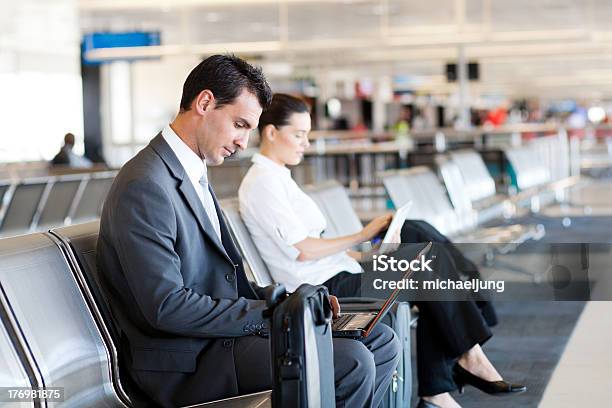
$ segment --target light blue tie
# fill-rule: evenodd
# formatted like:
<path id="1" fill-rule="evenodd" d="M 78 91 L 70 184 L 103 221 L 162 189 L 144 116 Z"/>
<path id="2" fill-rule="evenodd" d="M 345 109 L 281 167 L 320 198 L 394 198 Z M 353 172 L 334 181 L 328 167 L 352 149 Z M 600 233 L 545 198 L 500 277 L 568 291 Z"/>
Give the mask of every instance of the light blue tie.
<path id="1" fill-rule="evenodd" d="M 220 226 L 218 216 L 213 200 L 212 196 L 209 190 L 207 178 L 205 174 L 199 181 L 202 189 L 202 203 L 210 221 L 220 241 L 221 241 L 221 237 Z"/>

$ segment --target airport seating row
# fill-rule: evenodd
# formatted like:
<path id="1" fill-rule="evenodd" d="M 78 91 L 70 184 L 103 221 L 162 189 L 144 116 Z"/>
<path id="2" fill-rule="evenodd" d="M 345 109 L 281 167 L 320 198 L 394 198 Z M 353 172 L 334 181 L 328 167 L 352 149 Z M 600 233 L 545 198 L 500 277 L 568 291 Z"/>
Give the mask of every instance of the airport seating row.
<path id="1" fill-rule="evenodd" d="M 447 188 L 451 201 L 455 207 L 460 208 L 462 204 L 467 212 L 469 208 L 475 212 L 478 224 L 509 215 L 510 209 L 510 204 L 506 195 L 497 193 L 495 181 L 489 172 L 482 158 L 476 151 L 468 149 L 451 152 L 447 165 L 448 171 L 440 168 L 440 172 Z M 456 183 L 451 182 L 456 179 Z"/>
<path id="2" fill-rule="evenodd" d="M 532 225 L 512 225 L 501 227 L 479 228 L 473 215 L 464 213 L 460 210 L 456 210 L 451 203 L 442 184 L 432 170 L 423 166 L 419 166 L 409 169 L 395 170 L 383 172 L 381 176 L 388 193 L 397 209 L 412 200 L 412 206 L 410 212 L 410 218 L 424 220 L 431 224 L 442 233 L 457 242 L 476 243 L 493 243 L 497 244 L 520 243 L 530 239 L 540 239 L 543 233 L 542 228 Z"/>
<path id="3" fill-rule="evenodd" d="M 16 182 L 0 182 L 0 237 L 45 230 L 51 227 L 85 222 L 97 218 L 104 198 L 112 182 L 115 172 L 98 172 L 27 179 Z M 506 199 L 495 193 L 495 183 L 479 154 L 469 150 L 449 153 L 451 160 L 439 167 L 452 203 L 464 225 L 451 222 L 448 233 L 453 233 L 468 228 L 475 222 L 479 224 L 507 214 L 512 208 Z M 507 150 L 507 154 L 522 191 L 518 198 L 542 205 L 540 201 L 534 200 L 533 192 L 550 180 L 546 168 L 541 165 L 541 160 L 533 160 L 534 152 L 522 147 Z M 448 211 L 448 205 L 441 201 L 438 206 L 442 207 L 437 216 L 444 218 L 444 213 Z M 459 172 L 465 181 L 462 188 L 456 188 L 460 185 Z M 222 196 L 228 196 L 230 192 L 225 192 Z M 437 227 L 441 224 L 433 222 Z M 320 206 L 326 205 L 320 202 Z"/>
<path id="4" fill-rule="evenodd" d="M 115 170 L 105 172 L 94 172 L 56 176 L 49 176 L 11 181 L 0 182 L 0 237 L 12 236 L 37 231 L 44 231 L 54 227 L 81 223 L 98 219 L 102 204 L 116 174 Z"/>
<path id="5" fill-rule="evenodd" d="M 91 222 L 33 234 L 0 240 L 0 371 L 3 385 L 41 388 L 64 387 L 64 404 L 75 406 L 147 406 L 147 397 L 139 393 L 121 372 L 118 353 L 119 336 L 100 288 L 95 263 L 95 251 L 99 222 Z M 337 183 L 329 182 L 305 189 L 319 205 L 330 223 L 324 235 L 331 237 L 354 233 L 363 226 L 352 208 L 344 187 Z M 237 199 L 221 200 L 224 215 L 243 254 L 249 279 L 262 286 L 272 283 L 272 279 L 239 215 Z M 430 186 L 429 190 L 411 190 L 412 200 L 424 197 L 433 192 L 433 202 L 452 208 L 445 191 L 434 173 L 427 169 L 415 168 L 409 170 L 415 188 Z M 234 406 L 270 406 L 269 391 L 201 406 L 229 407 Z M 98 185 L 97 190 L 107 191 L 100 179 L 109 185 L 113 175 L 109 173 L 106 178 L 90 176 L 85 185 Z M 48 400 L 33 399 L 22 402 L 20 406 L 53 406 L 61 404 Z M 45 188 L 48 201 L 55 185 L 63 184 L 55 179 L 46 181 Z M 30 197 L 42 196 L 39 184 L 31 183 L 39 188 Z M 55 194 L 62 197 L 70 195 L 59 188 Z M 462 223 L 455 216 L 455 228 L 459 231 Z M 474 194 L 476 202 L 487 197 Z M 77 179 L 68 178 L 73 189 Z M 77 188 L 85 188 L 81 179 Z M 489 196 L 495 192 L 489 188 Z M 446 215 L 452 221 L 453 216 Z"/>
<path id="6" fill-rule="evenodd" d="M 548 183 L 538 185 L 540 192 L 531 203 L 532 208 L 540 211 L 542 215 L 558 218 L 563 217 L 567 219 L 571 217 L 594 216 L 612 216 L 612 201 L 609 192 L 609 183 L 605 180 L 596 180 L 586 176 L 580 175 L 581 168 L 571 168 L 572 164 L 568 160 L 568 151 L 575 148 L 572 144 L 580 143 L 578 139 L 567 140 L 562 134 L 557 136 L 548 136 L 531 141 L 529 145 L 535 152 L 536 160 L 533 155 L 528 157 L 548 169 L 550 177 Z"/>
<path id="7" fill-rule="evenodd" d="M 524 146 L 509 148 L 504 151 L 512 168 L 511 176 L 514 184 L 518 190 L 514 201 L 520 205 L 528 205 L 532 212 L 539 212 L 542 208 L 561 203 L 569 203 L 571 191 L 589 181 L 580 177 L 580 170 L 572 163 L 570 151 L 577 149 L 570 146 L 577 141 L 570 141 L 565 132 L 554 135 L 545 136 L 533 140 Z"/>
<path id="8" fill-rule="evenodd" d="M 46 398 L 30 398 L 10 406 L 33 407 L 47 406 L 112 407 L 151 406 L 151 402 L 134 388 L 121 372 L 117 353 L 119 338 L 100 290 L 95 264 L 95 251 L 99 225 L 97 221 L 57 229 L 43 233 L 36 233 L 0 240 L 0 384 L 10 387 L 28 387 L 50 390 L 58 386 L 63 390 L 62 401 Z M 270 407 L 270 391 L 196 406 L 221 408 L 232 407 Z"/>
<path id="9" fill-rule="evenodd" d="M 544 206 L 564 201 L 568 197 L 567 190 L 577 185 L 581 178 L 557 171 L 555 180 L 550 178 L 553 172 L 549 170 L 537 149 L 532 145 L 504 149 L 517 190 L 508 195 L 497 193 L 494 180 L 480 155 L 472 150 L 460 150 L 436 157 L 437 169 L 443 184 L 439 182 L 434 171 L 422 165 L 408 169 L 390 170 L 379 173 L 387 192 L 396 208 L 411 200 L 416 201 L 411 215 L 429 222 L 443 232 L 460 242 L 468 239 L 473 242 L 490 242 L 497 234 L 491 234 L 494 230 L 477 229 L 480 225 L 495 219 L 509 218 L 516 214 L 519 209 L 526 207 L 533 212 L 540 212 Z M 537 237 L 542 232 L 535 228 L 520 231 L 518 225 L 503 229 L 502 241 Z M 550 156 L 558 137 L 536 139 L 541 151 L 543 143 L 547 143 L 546 152 Z M 512 231 L 515 238 L 508 236 L 508 231 Z"/>

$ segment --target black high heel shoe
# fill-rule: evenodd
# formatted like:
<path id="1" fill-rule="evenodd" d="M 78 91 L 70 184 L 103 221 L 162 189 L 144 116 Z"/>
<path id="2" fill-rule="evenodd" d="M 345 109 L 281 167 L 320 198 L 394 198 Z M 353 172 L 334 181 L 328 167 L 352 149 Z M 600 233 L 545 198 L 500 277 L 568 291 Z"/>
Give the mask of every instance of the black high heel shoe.
<path id="1" fill-rule="evenodd" d="M 435 404 L 425 400 L 421 398 L 419 401 L 417 406 L 415 407 L 418 408 L 441 408 L 441 407 Z"/>
<path id="2" fill-rule="evenodd" d="M 527 387 L 520 384 L 514 384 L 504 381 L 486 381 L 481 378 L 474 375 L 464 368 L 459 365 L 459 363 L 455 363 L 453 370 L 453 378 L 459 389 L 459 394 L 463 394 L 463 389 L 467 383 L 468 384 L 479 389 L 479 390 L 488 394 L 500 394 L 517 393 L 527 391 Z"/>
<path id="3" fill-rule="evenodd" d="M 456 363 L 453 368 L 453 378 L 459 389 L 459 393 L 463 393 L 465 384 L 468 384 L 473 386 L 486 393 L 491 394 L 518 393 L 526 391 L 527 387 L 524 385 L 509 383 L 505 381 L 487 381 L 474 375 Z"/>

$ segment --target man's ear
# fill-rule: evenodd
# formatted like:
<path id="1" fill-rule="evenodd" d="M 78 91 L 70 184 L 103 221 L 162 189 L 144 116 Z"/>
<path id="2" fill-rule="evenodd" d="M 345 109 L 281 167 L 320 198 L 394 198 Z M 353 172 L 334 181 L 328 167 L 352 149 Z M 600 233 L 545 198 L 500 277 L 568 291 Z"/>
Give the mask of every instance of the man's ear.
<path id="1" fill-rule="evenodd" d="M 194 104 L 194 110 L 199 114 L 203 114 L 207 111 L 214 109 L 215 105 L 215 99 L 213 93 L 207 89 L 203 89 L 198 95 L 195 99 Z"/>

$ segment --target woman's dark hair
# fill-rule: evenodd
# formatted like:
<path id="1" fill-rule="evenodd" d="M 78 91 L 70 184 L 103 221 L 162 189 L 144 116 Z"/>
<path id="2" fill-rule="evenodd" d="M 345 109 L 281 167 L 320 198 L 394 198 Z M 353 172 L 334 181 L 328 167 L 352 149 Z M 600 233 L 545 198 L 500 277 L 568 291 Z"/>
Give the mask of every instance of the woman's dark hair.
<path id="1" fill-rule="evenodd" d="M 308 104 L 303 99 L 286 94 L 277 93 L 273 95 L 270 105 L 265 109 L 260 117 L 258 127 L 260 134 L 267 125 L 273 125 L 277 128 L 288 124 L 292 114 L 297 113 L 308 113 L 310 112 Z"/>
<path id="2" fill-rule="evenodd" d="M 263 110 L 270 104 L 272 93 L 261 68 L 255 67 L 243 60 L 233 55 L 214 55 L 205 59 L 190 72 L 184 83 L 180 106 L 181 111 L 188 111 L 193 101 L 202 90 L 209 89 L 213 94 L 216 100 L 216 109 L 233 102 L 245 88 L 257 97 Z"/>

